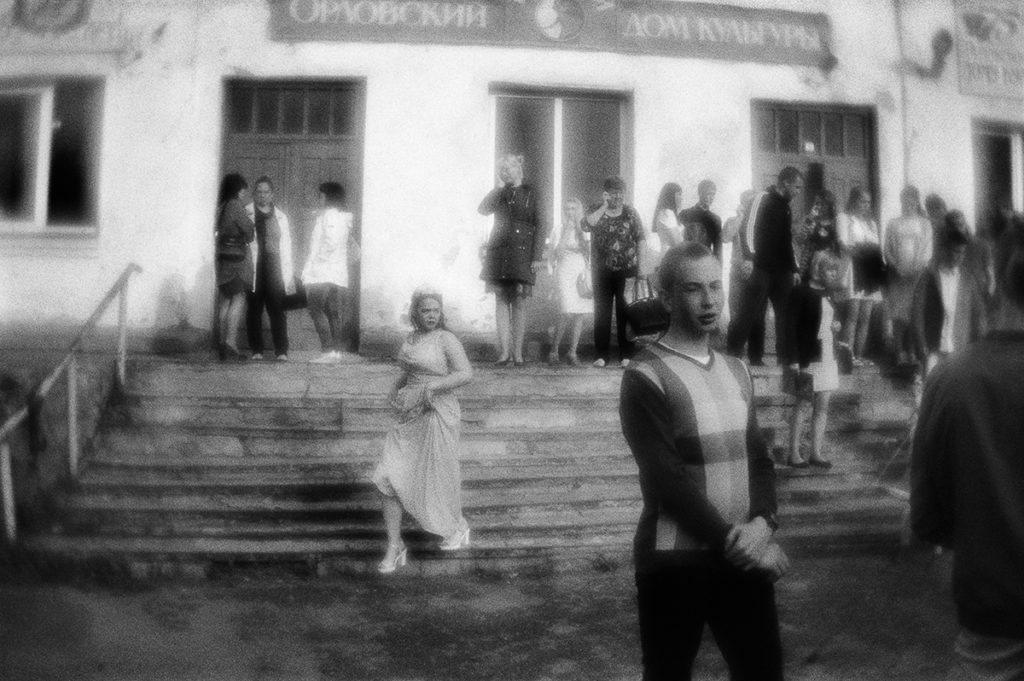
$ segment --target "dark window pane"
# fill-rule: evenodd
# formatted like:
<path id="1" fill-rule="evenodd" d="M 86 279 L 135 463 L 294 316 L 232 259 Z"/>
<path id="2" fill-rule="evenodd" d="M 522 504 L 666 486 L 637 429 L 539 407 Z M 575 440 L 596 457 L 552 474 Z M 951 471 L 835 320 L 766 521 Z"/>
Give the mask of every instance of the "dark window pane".
<path id="1" fill-rule="evenodd" d="M 354 123 L 354 98 L 351 90 L 335 90 L 333 94 L 333 113 L 334 117 L 333 134 L 345 135 L 352 134 Z"/>
<path id="2" fill-rule="evenodd" d="M 842 156 L 844 153 L 843 130 L 843 120 L 841 114 L 826 114 L 824 117 L 825 138 L 824 145 L 824 154 L 832 156 Z"/>
<path id="3" fill-rule="evenodd" d="M 39 112 L 38 97 L 26 95 L 0 96 L 0 219 L 31 220 L 34 213 L 34 196 L 36 148 L 35 143 Z"/>
<path id="4" fill-rule="evenodd" d="M 821 154 L 821 119 L 820 114 L 813 112 L 801 112 L 799 117 L 800 121 L 800 146 L 802 153 L 810 155 L 817 155 Z"/>
<path id="5" fill-rule="evenodd" d="M 509 153 L 523 154 L 525 180 L 539 191 L 543 212 L 550 206 L 553 195 L 553 153 L 554 135 L 553 126 L 554 104 L 552 99 L 527 97 L 503 97 L 498 97 L 497 108 L 496 154 L 500 156 Z"/>
<path id="6" fill-rule="evenodd" d="M 96 219 L 96 158 L 98 154 L 99 102 L 100 89 L 95 83 L 67 82 L 58 84 L 55 94 L 48 200 L 48 223 L 87 223 Z"/>
<path id="7" fill-rule="evenodd" d="M 250 87 L 233 86 L 229 92 L 228 112 L 231 131 L 237 133 L 247 133 L 251 131 L 252 126 L 254 89 Z"/>
<path id="8" fill-rule="evenodd" d="M 603 181 L 608 175 L 621 175 L 620 104 L 618 100 L 582 100 L 566 99 L 563 103 L 563 138 L 562 189 L 564 198 L 580 198 L 585 205 L 600 200 Z"/>
<path id="9" fill-rule="evenodd" d="M 862 117 L 858 116 L 845 116 L 846 140 L 846 147 L 847 155 L 853 157 L 865 157 L 864 121 Z"/>
<path id="10" fill-rule="evenodd" d="M 779 145 L 779 151 L 783 153 L 799 153 L 799 141 L 797 119 L 797 112 L 789 110 L 777 110 Z"/>
<path id="11" fill-rule="evenodd" d="M 313 90 L 308 93 L 309 108 L 308 123 L 308 130 L 309 134 L 325 135 L 330 133 L 331 102 L 330 91 L 324 90 Z"/>
<path id="12" fill-rule="evenodd" d="M 274 133 L 278 131 L 278 108 L 279 90 L 266 90 L 262 89 L 257 91 L 256 99 L 257 121 L 256 131 L 259 133 Z"/>
<path id="13" fill-rule="evenodd" d="M 758 147 L 761 151 L 772 152 L 776 151 L 775 119 L 773 111 L 768 109 L 759 109 L 757 112 L 757 131 Z"/>
<path id="14" fill-rule="evenodd" d="M 300 90 L 285 90 L 283 93 L 283 107 L 282 132 L 286 134 L 302 134 L 303 130 L 304 114 L 304 93 Z"/>

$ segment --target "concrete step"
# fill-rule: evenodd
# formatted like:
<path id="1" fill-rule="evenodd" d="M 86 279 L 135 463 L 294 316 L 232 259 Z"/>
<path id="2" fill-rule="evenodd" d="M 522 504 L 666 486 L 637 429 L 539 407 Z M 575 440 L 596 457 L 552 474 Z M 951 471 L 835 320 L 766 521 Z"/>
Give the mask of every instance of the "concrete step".
<path id="1" fill-rule="evenodd" d="M 119 503 L 99 504 L 78 504 L 61 524 L 63 531 L 71 534 L 90 533 L 109 535 L 277 537 L 328 536 L 383 536 L 379 505 L 367 504 L 362 507 L 318 504 L 277 504 L 269 508 L 256 505 L 178 504 L 133 499 Z M 597 535 L 611 528 L 634 529 L 643 503 L 638 499 L 626 499 L 615 502 L 567 505 L 465 507 L 465 515 L 474 529 L 483 535 L 521 532 L 525 529 L 559 531 L 564 528 L 588 528 Z M 906 505 L 879 491 L 872 491 L 857 496 L 837 497 L 812 505 L 789 499 L 780 505 L 780 519 L 787 532 L 804 526 L 813 526 L 823 531 L 837 523 L 858 523 L 865 528 L 889 525 L 898 519 Z M 409 522 L 406 531 L 417 533 L 415 525 Z"/>
<path id="2" fill-rule="evenodd" d="M 282 429 L 272 432 L 243 428 L 205 428 L 169 426 L 113 426 L 106 429 L 94 443 L 92 461 L 136 459 L 140 460 L 201 462 L 216 458 L 234 458 L 239 462 L 261 458 L 277 458 L 283 460 L 321 458 L 334 461 L 376 460 L 384 444 L 383 431 L 346 432 L 324 431 L 298 428 Z M 582 430 L 558 428 L 466 430 L 460 436 L 460 458 L 464 461 L 494 461 L 525 458 L 548 458 L 587 460 L 591 456 L 613 455 L 631 457 L 618 423 L 605 426 L 592 426 Z"/>

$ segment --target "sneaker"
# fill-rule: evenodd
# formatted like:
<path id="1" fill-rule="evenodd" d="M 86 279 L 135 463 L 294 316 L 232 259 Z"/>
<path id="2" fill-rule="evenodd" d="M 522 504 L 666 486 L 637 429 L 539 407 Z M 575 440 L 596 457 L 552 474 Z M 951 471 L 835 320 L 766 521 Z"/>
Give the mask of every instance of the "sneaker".
<path id="1" fill-rule="evenodd" d="M 630 359 L 626 358 L 627 359 L 622 359 L 620 362 L 620 368 L 624 368 L 628 367 L 630 363 Z"/>
<path id="2" fill-rule="evenodd" d="M 250 356 L 252 360 L 262 360 L 263 358 L 262 354 L 260 353 L 254 353 Z"/>
<path id="3" fill-rule="evenodd" d="M 288 361 L 288 356 L 285 354 L 280 354 L 276 356 L 276 360 L 279 361 Z"/>
<path id="4" fill-rule="evenodd" d="M 606 362 L 604 359 L 598 358 L 593 362 L 593 366 L 596 368 L 603 368 L 606 366 Z"/>
<path id="5" fill-rule="evenodd" d="M 323 353 L 319 356 L 311 360 L 312 363 L 331 363 L 337 360 L 335 358 L 335 353 L 332 351 L 328 351 Z"/>

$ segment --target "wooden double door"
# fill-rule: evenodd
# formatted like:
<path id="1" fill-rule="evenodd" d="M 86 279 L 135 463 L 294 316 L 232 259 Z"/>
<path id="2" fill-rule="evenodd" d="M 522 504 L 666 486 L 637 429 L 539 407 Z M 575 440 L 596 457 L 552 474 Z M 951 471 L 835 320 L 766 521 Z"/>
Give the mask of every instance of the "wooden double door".
<path id="1" fill-rule="evenodd" d="M 347 208 L 354 214 L 354 237 L 360 242 L 362 185 L 363 89 L 361 83 L 337 82 L 275 82 L 231 81 L 227 85 L 226 128 L 222 172 L 241 172 L 251 185 L 261 176 L 269 176 L 274 184 L 275 204 L 288 215 L 291 225 L 295 274 L 299 275 L 309 253 L 311 233 L 319 208 L 319 184 L 328 181 L 338 182 L 345 188 Z M 348 305 L 344 320 L 349 350 L 358 350 L 360 268 L 357 262 L 350 270 Z M 320 347 L 306 310 L 296 310 L 288 313 L 290 346 L 297 350 L 313 350 Z"/>
<path id="2" fill-rule="evenodd" d="M 792 206 L 794 222 L 799 222 L 822 190 L 829 190 L 835 197 L 837 211 L 842 212 L 853 187 L 865 188 L 873 195 L 876 214 L 878 206 L 875 177 L 875 127 L 873 114 L 870 109 L 809 104 L 755 102 L 752 107 L 753 123 L 753 189 L 760 190 L 775 183 L 779 171 L 786 166 L 793 166 L 805 173 L 805 192 Z"/>

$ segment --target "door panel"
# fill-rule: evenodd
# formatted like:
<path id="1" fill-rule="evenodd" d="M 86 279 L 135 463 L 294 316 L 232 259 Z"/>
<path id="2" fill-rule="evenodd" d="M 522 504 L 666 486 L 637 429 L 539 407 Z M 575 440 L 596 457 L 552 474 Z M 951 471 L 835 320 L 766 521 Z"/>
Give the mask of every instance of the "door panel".
<path id="1" fill-rule="evenodd" d="M 224 172 L 240 171 L 251 184 L 261 175 L 269 175 L 275 186 L 275 203 L 288 215 L 292 228 L 294 271 L 299 276 L 309 251 L 309 242 L 319 203 L 319 185 L 326 181 L 340 182 L 346 190 L 348 207 L 354 214 L 353 236 L 359 241 L 361 208 L 361 163 L 360 154 L 363 123 L 363 90 L 360 84 L 332 82 L 235 81 L 227 84 L 224 153 L 222 168 Z M 294 350 L 316 350 L 320 345 L 306 310 L 289 312 L 289 338 Z M 349 305 L 343 322 L 349 337 L 349 349 L 356 350 L 358 342 L 358 306 L 360 273 L 357 265 L 350 269 Z"/>

